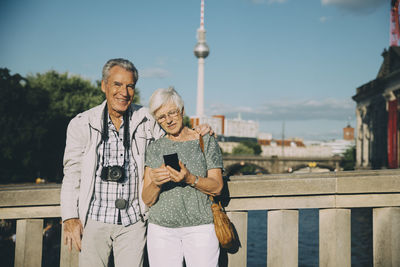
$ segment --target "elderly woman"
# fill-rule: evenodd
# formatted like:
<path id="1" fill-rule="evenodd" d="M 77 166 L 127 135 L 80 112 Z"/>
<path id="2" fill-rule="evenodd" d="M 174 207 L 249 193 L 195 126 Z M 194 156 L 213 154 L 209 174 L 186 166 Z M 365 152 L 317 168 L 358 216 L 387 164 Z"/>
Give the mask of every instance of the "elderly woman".
<path id="1" fill-rule="evenodd" d="M 150 266 L 167 266 L 171 267 L 183 265 L 183 258 L 187 267 L 196 266 L 218 266 L 219 248 L 219 243 L 215 234 L 211 204 L 208 195 L 218 195 L 223 187 L 222 174 L 222 155 L 219 147 L 214 137 L 208 134 L 202 137 L 204 145 L 204 153 L 199 145 L 200 137 L 195 131 L 184 126 L 183 122 L 184 108 L 182 99 L 173 88 L 156 90 L 150 98 L 150 111 L 166 133 L 164 137 L 152 143 L 146 153 L 144 185 L 142 196 L 143 200 L 150 208 L 147 244 Z M 163 155 L 167 155 L 177 153 L 179 160 L 180 172 L 164 163 Z"/>

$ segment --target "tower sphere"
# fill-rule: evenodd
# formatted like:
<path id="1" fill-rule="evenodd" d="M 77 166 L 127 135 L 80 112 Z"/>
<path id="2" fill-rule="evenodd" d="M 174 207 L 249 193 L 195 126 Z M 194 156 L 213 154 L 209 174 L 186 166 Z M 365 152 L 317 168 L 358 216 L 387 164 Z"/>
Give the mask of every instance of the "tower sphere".
<path id="1" fill-rule="evenodd" d="M 206 58 L 209 54 L 209 49 L 208 45 L 204 42 L 198 42 L 195 47 L 194 49 L 194 53 L 197 58 Z"/>

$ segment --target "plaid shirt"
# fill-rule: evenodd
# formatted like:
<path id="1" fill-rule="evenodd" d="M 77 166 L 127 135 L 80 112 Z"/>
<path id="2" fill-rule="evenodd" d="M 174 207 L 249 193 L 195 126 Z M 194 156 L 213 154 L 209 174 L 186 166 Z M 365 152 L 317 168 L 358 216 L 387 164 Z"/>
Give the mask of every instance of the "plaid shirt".
<path id="1" fill-rule="evenodd" d="M 108 121 L 109 137 L 106 143 L 102 143 L 98 149 L 98 163 L 96 173 L 94 194 L 93 194 L 89 209 L 88 218 L 93 220 L 111 224 L 118 224 L 119 210 L 122 225 L 127 226 L 136 223 L 140 218 L 140 212 L 138 196 L 139 192 L 138 183 L 138 176 L 137 165 L 134 159 L 130 156 L 131 152 L 131 148 L 125 149 L 123 144 L 124 138 L 124 121 L 122 124 L 118 133 L 109 116 Z M 101 173 L 104 166 L 116 166 L 114 165 L 123 166 L 125 171 L 125 180 L 122 182 L 109 182 L 101 180 Z M 115 206 L 115 201 L 120 198 L 129 201 L 126 209 L 118 210 Z M 103 160 L 103 150 L 104 152 L 104 163 Z M 124 164 L 125 157 L 125 166 Z"/>

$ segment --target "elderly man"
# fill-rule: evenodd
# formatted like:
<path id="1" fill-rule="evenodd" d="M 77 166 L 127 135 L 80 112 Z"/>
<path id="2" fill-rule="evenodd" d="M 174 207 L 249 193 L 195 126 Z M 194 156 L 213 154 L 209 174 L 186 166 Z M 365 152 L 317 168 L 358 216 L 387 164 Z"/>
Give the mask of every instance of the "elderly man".
<path id="1" fill-rule="evenodd" d="M 129 266 L 143 266 L 143 252 L 146 240 L 147 208 L 141 199 L 143 183 L 144 161 L 145 150 L 150 143 L 164 135 L 164 133 L 146 108 L 132 103 L 135 92 L 135 85 L 138 79 L 138 72 L 130 61 L 123 59 L 110 59 L 103 68 L 101 87 L 106 96 L 106 100 L 102 104 L 80 114 L 71 120 L 68 127 L 64 160 L 64 176 L 61 192 L 61 210 L 64 227 L 64 241 L 71 249 L 73 244 L 76 249 L 80 251 L 79 263 L 80 267 L 101 266 L 107 266 L 109 257 L 112 250 L 116 267 Z M 205 125 L 201 128 L 202 134 L 209 131 L 209 127 Z"/>

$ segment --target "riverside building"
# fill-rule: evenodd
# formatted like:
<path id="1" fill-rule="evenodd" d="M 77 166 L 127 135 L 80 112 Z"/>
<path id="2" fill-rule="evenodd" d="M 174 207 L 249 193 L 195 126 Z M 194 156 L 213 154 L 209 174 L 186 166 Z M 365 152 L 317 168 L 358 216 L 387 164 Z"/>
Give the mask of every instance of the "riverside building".
<path id="1" fill-rule="evenodd" d="M 399 132 L 399 121 L 400 73 L 400 47 L 393 46 L 386 50 L 382 53 L 383 58 L 383 62 L 375 79 L 357 88 L 353 99 L 357 104 L 356 112 L 357 120 L 356 153 L 356 168 L 361 169 L 399 168 L 400 163 Z"/>

